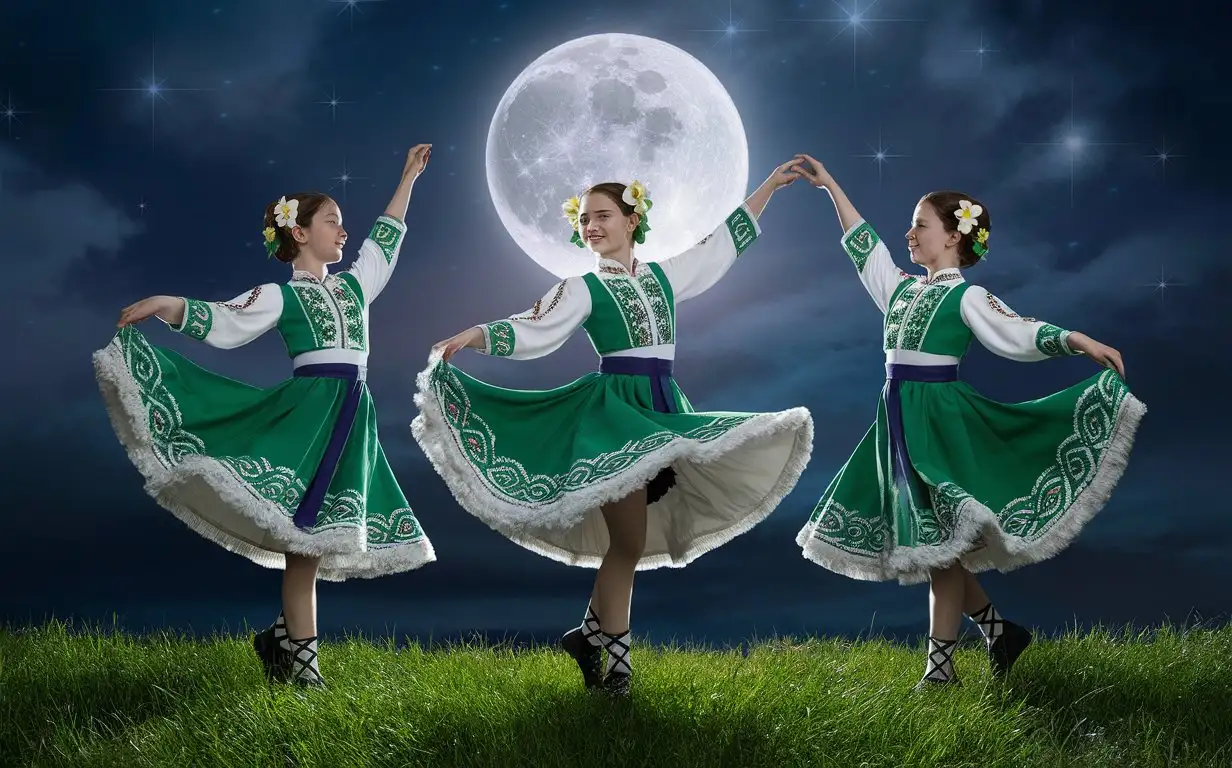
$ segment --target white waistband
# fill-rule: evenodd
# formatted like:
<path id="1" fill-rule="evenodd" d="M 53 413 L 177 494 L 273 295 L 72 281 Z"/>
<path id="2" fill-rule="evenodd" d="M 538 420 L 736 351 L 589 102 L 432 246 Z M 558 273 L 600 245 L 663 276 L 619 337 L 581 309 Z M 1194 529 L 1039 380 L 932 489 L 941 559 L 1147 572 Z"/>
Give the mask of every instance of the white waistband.
<path id="1" fill-rule="evenodd" d="M 662 344 L 651 346 L 639 347 L 631 349 L 611 352 L 603 356 L 620 357 L 657 358 L 670 360 L 674 360 L 675 344 Z"/>
<path id="2" fill-rule="evenodd" d="M 892 363 L 914 365 L 958 365 L 961 358 L 953 356 L 933 354 L 910 350 L 893 349 L 886 351 L 885 363 Z"/>
<path id="3" fill-rule="evenodd" d="M 292 364 L 295 369 L 305 365 L 322 364 L 346 364 L 360 366 L 367 366 L 368 353 L 355 350 L 339 349 L 323 349 L 300 354 L 293 358 Z"/>

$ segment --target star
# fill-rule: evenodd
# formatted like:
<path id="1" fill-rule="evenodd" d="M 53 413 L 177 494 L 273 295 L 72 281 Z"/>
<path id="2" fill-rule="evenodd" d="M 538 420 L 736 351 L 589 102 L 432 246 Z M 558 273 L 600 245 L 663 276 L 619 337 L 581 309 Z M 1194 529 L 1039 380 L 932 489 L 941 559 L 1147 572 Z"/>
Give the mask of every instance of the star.
<path id="1" fill-rule="evenodd" d="M 1075 173 L 1079 159 L 1085 155 L 1087 148 L 1092 147 L 1117 146 L 1135 146 L 1132 142 L 1092 142 L 1077 128 L 1075 116 L 1075 100 L 1073 79 L 1071 76 L 1070 91 L 1070 107 L 1068 123 L 1068 129 L 1059 141 L 1045 142 L 1026 142 L 1021 144 L 1025 146 L 1044 146 L 1061 148 L 1068 159 L 1070 184 L 1070 200 L 1072 209 L 1074 203 Z"/>
<path id="2" fill-rule="evenodd" d="M 350 12 L 350 20 L 351 32 L 353 28 L 354 15 L 356 11 L 362 12 L 362 8 L 358 7 L 363 3 L 370 2 L 380 2 L 384 0 L 330 0 L 330 2 L 342 6 L 337 15 L 340 15 L 345 12 Z"/>
<path id="3" fill-rule="evenodd" d="M 215 89 L 189 88 L 171 88 L 163 86 L 167 79 L 159 79 L 156 72 L 155 57 L 155 45 L 152 41 L 151 52 L 151 63 L 150 78 L 142 88 L 104 88 L 98 90 L 105 91 L 116 91 L 139 92 L 146 94 L 150 98 L 151 118 L 151 135 L 152 147 L 156 138 L 155 107 L 158 100 L 167 101 L 163 94 L 170 92 L 211 91 Z"/>
<path id="4" fill-rule="evenodd" d="M 859 67 L 857 62 L 858 46 L 858 34 L 860 30 L 869 31 L 868 24 L 878 22 L 920 21 L 916 19 L 882 18 L 871 18 L 866 14 L 881 0 L 873 0 L 861 10 L 858 0 L 852 0 L 853 4 L 851 9 L 847 9 L 836 0 L 831 0 L 843 13 L 842 18 L 822 18 L 786 19 L 790 21 L 801 21 L 815 23 L 840 23 L 844 25 L 830 40 L 836 39 L 850 29 L 852 33 L 853 52 L 853 84 Z"/>
<path id="5" fill-rule="evenodd" d="M 339 104 L 349 104 L 354 102 L 342 101 L 338 99 L 336 92 L 336 85 L 331 90 L 331 95 L 327 100 L 315 102 L 317 104 L 328 105 L 331 111 L 331 122 L 336 122 L 336 109 Z"/>
<path id="6" fill-rule="evenodd" d="M 335 182 L 329 189 L 332 190 L 340 184 L 342 185 L 344 202 L 346 200 L 346 196 L 349 183 L 363 178 L 355 175 L 347 169 L 346 161 L 344 159 L 343 168 L 339 175 L 330 179 Z"/>
<path id="7" fill-rule="evenodd" d="M 1152 154 L 1145 156 L 1152 158 L 1160 165 L 1164 178 L 1166 179 L 1166 173 L 1167 163 L 1176 158 L 1184 157 L 1186 156 L 1174 153 L 1168 145 L 1165 136 L 1162 143 L 1163 149 L 1158 149 Z"/>
<path id="8" fill-rule="evenodd" d="M 723 41 L 727 42 L 729 60 L 732 54 L 733 41 L 738 34 L 754 32 L 765 32 L 769 30 L 757 29 L 744 29 L 739 26 L 738 22 L 734 19 L 731 0 L 729 0 L 729 5 L 727 21 L 719 20 L 721 27 L 708 29 L 693 29 L 688 31 L 695 32 L 720 33 L 720 35 L 712 45 L 712 48 Z"/>
<path id="9" fill-rule="evenodd" d="M 877 149 L 874 150 L 870 143 L 871 154 L 853 155 L 856 157 L 870 158 L 877 163 L 878 169 L 879 188 L 880 188 L 882 177 L 882 169 L 886 161 L 890 158 L 895 158 L 904 157 L 907 155 L 892 154 L 888 153 L 888 147 L 884 147 L 881 136 L 881 130 L 879 129 L 879 137 Z"/>
<path id="10" fill-rule="evenodd" d="M 972 53 L 978 55 L 979 65 L 979 70 L 982 71 L 984 56 L 989 53 L 996 52 L 999 50 L 986 47 L 984 40 L 984 34 L 982 30 L 980 33 L 980 40 L 978 48 L 974 49 L 966 49 L 961 52 Z"/>
<path id="11" fill-rule="evenodd" d="M 150 206 L 142 198 L 137 204 L 137 206 L 140 211 L 142 216 L 143 216 L 146 210 Z"/>
<path id="12" fill-rule="evenodd" d="M 7 121 L 8 133 L 10 138 L 12 138 L 13 124 L 15 121 L 19 123 L 22 121 L 16 116 L 26 114 L 33 114 L 29 111 L 17 109 L 13 103 L 11 91 L 7 93 L 7 101 L 0 113 L 0 117 L 2 117 Z"/>
<path id="13" fill-rule="evenodd" d="M 1170 289 L 1176 287 L 1185 287 L 1184 283 L 1178 282 L 1167 278 L 1164 270 L 1164 266 L 1161 263 L 1159 276 L 1158 280 L 1140 286 L 1145 287 L 1152 288 L 1159 297 L 1159 310 L 1166 310 L 1164 297 L 1166 292 Z"/>

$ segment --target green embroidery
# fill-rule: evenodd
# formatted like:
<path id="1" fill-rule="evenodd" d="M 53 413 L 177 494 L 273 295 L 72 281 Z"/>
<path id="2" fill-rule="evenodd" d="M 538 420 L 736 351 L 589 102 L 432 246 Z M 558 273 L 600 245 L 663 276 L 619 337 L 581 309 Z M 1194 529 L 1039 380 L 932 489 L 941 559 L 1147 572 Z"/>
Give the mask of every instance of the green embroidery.
<path id="1" fill-rule="evenodd" d="M 1037 349 L 1043 354 L 1050 357 L 1060 357 L 1081 354 L 1076 350 L 1071 349 L 1064 339 L 1069 333 L 1053 324 L 1044 323 L 1037 331 L 1035 342 Z"/>
<path id="2" fill-rule="evenodd" d="M 334 313 L 329 305 L 322 286 L 314 285 L 294 285 L 292 288 L 307 320 L 313 336 L 314 349 L 336 347 L 338 340 L 338 324 Z"/>
<path id="3" fill-rule="evenodd" d="M 567 470 L 555 475 L 533 475 L 520 463 L 498 453 L 495 444 L 497 436 L 485 420 L 473 411 L 465 390 L 451 367 L 440 365 L 433 370 L 431 385 L 458 450 L 492 492 L 510 502 L 531 505 L 548 504 L 562 496 L 632 469 L 641 458 L 660 451 L 677 440 L 707 443 L 722 437 L 755 416 L 748 414 L 716 417 L 704 424 L 682 433 L 663 430 L 629 443 L 618 450 L 575 460 Z"/>
<path id="4" fill-rule="evenodd" d="M 814 524 L 813 537 L 845 552 L 864 557 L 873 557 L 886 550 L 890 537 L 890 529 L 887 521 L 883 515 L 866 516 L 848 509 L 831 497 L 818 502 L 810 521 Z"/>
<path id="5" fill-rule="evenodd" d="M 379 246 L 386 259 L 387 264 L 391 263 L 398 251 L 403 232 L 402 228 L 397 225 L 397 221 L 387 216 L 381 216 L 374 224 L 368 237 Z"/>
<path id="6" fill-rule="evenodd" d="M 757 237 L 756 227 L 749 213 L 741 206 L 731 213 L 726 220 L 726 225 L 735 245 L 737 258 L 741 255 Z"/>
<path id="7" fill-rule="evenodd" d="M 486 324 L 486 336 L 489 342 L 489 354 L 495 356 L 508 356 L 513 353 L 516 340 L 514 326 L 508 321 L 502 320 Z"/>
<path id="8" fill-rule="evenodd" d="M 892 302 L 886 314 L 884 329 L 884 350 L 896 349 L 901 328 L 909 309 L 916 298 L 924 288 L 920 283 L 914 281 L 905 285 L 898 295 L 897 299 Z"/>
<path id="9" fill-rule="evenodd" d="M 209 303 L 194 299 L 185 299 L 186 303 L 182 325 L 178 330 L 186 336 L 201 341 L 207 337 L 212 328 L 212 320 L 213 310 Z"/>
<path id="10" fill-rule="evenodd" d="M 601 278 L 604 285 L 612 295 L 628 329 L 633 347 L 649 346 L 653 343 L 649 318 L 646 308 L 629 278 L 625 276 Z"/>
<path id="11" fill-rule="evenodd" d="M 905 350 L 919 350 L 938 308 L 952 287 L 944 285 L 934 284 L 925 287 L 909 309 L 909 313 L 902 325 L 897 348 Z"/>
<path id="12" fill-rule="evenodd" d="M 341 277 L 329 277 L 331 295 L 342 319 L 343 329 L 343 348 L 366 351 L 366 331 L 363 319 L 363 302 L 356 285 L 350 281 L 357 279 L 345 272 Z"/>
<path id="13" fill-rule="evenodd" d="M 867 261 L 875 247 L 880 241 L 879 237 L 867 222 L 863 222 L 844 239 L 843 246 L 859 273 L 862 273 Z"/>
<path id="14" fill-rule="evenodd" d="M 658 336 L 658 343 L 663 344 L 674 343 L 674 326 L 670 303 L 655 271 L 648 269 L 639 275 L 637 279 L 650 304 Z"/>

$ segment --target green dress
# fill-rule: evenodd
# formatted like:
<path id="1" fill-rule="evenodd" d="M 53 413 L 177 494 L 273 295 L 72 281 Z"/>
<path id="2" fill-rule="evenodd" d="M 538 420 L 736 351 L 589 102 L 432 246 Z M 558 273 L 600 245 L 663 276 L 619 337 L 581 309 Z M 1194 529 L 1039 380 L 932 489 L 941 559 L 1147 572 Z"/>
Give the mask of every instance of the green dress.
<path id="1" fill-rule="evenodd" d="M 376 413 L 365 380 L 369 348 L 368 307 L 386 285 L 396 264 L 405 231 L 404 223 L 384 215 L 377 220 L 350 270 L 321 279 L 296 270 L 288 283 L 260 285 L 226 303 L 185 299 L 184 320 L 172 329 L 216 348 L 239 348 L 276 327 L 292 360 L 296 376 L 265 390 L 205 370 L 174 351 L 154 346 L 132 325 L 121 329 L 107 346 L 93 354 L 96 377 L 117 436 L 145 480 L 145 489 L 158 503 L 199 534 L 263 566 L 283 569 L 287 553 L 322 557 L 318 576 L 327 580 L 377 576 L 414 569 L 435 560 L 435 554 L 391 470 L 378 439 Z"/>
<path id="2" fill-rule="evenodd" d="M 673 378 L 677 304 L 712 287 L 761 233 L 753 215 L 742 205 L 693 249 L 658 263 L 634 261 L 631 272 L 615 260 L 597 259 L 594 271 L 559 282 L 527 312 L 482 326 L 487 354 L 523 360 L 541 357 L 557 349 L 581 327 L 601 358 L 600 369 L 561 387 L 545 391 L 519 391 L 488 385 L 434 356 L 418 377 L 420 413 L 411 425 L 416 438 L 463 508 L 521 546 L 557 561 L 581 567 L 599 567 L 609 542 L 600 507 L 646 486 L 649 505 L 646 549 L 637 568 L 680 567 L 748 530 L 769 515 L 797 481 L 811 453 L 813 424 L 806 408 L 767 413 L 695 411 Z"/>
<path id="3" fill-rule="evenodd" d="M 874 230 L 862 220 L 843 236 L 843 246 L 857 268 L 862 282 L 883 313 L 887 376 L 874 423 L 824 493 L 797 539 L 806 558 L 838 573 L 863 580 L 896 580 L 907 585 L 928 580 L 930 570 L 959 562 L 973 572 L 991 569 L 1006 571 L 1053 556 L 1066 547 L 1105 504 L 1126 466 L 1137 427 L 1146 410 L 1114 370 L 1106 369 L 1060 392 L 1029 402 L 1006 404 L 983 397 L 957 377 L 958 364 L 974 338 L 996 355 L 1025 362 L 1077 354 L 1066 344 L 1070 332 L 1030 317 L 1019 317 L 983 288 L 967 283 L 958 269 L 941 270 L 929 279 L 900 272 Z"/>

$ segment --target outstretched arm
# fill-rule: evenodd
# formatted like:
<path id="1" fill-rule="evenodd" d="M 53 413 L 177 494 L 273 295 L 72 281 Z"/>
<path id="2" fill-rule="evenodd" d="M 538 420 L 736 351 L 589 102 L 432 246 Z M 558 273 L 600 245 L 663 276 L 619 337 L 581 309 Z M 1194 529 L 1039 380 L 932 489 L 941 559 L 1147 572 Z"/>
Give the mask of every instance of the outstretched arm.
<path id="1" fill-rule="evenodd" d="M 521 360 L 527 360 L 545 356 L 562 346 L 589 317 L 591 308 L 590 293 L 582 277 L 567 279 L 555 285 L 527 311 L 503 319 L 473 327 L 435 345 L 432 349 L 447 360 L 460 349 L 470 348 L 485 354 Z"/>
<path id="2" fill-rule="evenodd" d="M 1112 368 L 1124 376 L 1124 366 L 1119 352 L 1080 333 L 1067 330 L 1043 321 L 1018 315 L 999 299 L 980 286 L 970 285 L 962 297 L 961 314 L 964 321 L 983 346 L 998 356 L 1022 362 L 1033 362 L 1051 358 L 1085 354 L 1097 363 Z"/>
<path id="3" fill-rule="evenodd" d="M 862 283 L 881 311 L 885 313 L 895 290 L 903 280 L 911 278 L 895 266 L 889 251 L 875 231 L 862 217 L 837 183 L 820 162 L 808 155 L 800 155 L 801 161 L 791 168 L 815 186 L 825 189 L 829 193 L 843 230 L 842 246 L 856 268 Z"/>
<path id="4" fill-rule="evenodd" d="M 759 218 L 775 191 L 794 182 L 799 176 L 788 168 L 798 160 L 794 159 L 781 165 L 734 211 L 715 230 L 696 245 L 683 253 L 658 263 L 671 285 L 674 298 L 677 302 L 697 296 L 714 286 L 726 273 L 738 258 L 760 234 Z"/>
<path id="5" fill-rule="evenodd" d="M 281 290 L 277 284 L 265 284 L 256 287 L 227 302 L 207 301 L 183 297 L 161 296 L 151 297 L 124 308 L 117 324 L 119 328 L 138 323 L 152 316 L 159 318 L 173 330 L 217 348 L 228 349 L 239 347 L 249 343 L 277 325 L 283 308 Z"/>
<path id="6" fill-rule="evenodd" d="M 414 183 L 426 167 L 430 156 L 431 144 L 419 144 L 409 151 L 399 184 L 383 215 L 379 217 L 361 246 L 357 259 L 348 270 L 360 285 L 365 303 L 370 304 L 380 294 L 392 275 L 397 263 L 406 230 L 405 217 Z"/>

